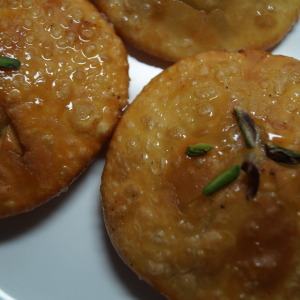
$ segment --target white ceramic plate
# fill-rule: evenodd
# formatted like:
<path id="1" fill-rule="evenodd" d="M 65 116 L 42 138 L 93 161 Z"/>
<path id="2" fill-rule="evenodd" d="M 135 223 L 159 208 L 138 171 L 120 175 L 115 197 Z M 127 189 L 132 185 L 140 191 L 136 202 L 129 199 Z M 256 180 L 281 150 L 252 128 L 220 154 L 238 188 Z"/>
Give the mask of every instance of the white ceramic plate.
<path id="1" fill-rule="evenodd" d="M 98 158 L 70 188 L 66 193 L 52 200 L 45 205 L 29 213 L 8 219 L 0 220 L 0 300 L 92 300 L 96 299 L 111 300 L 162 300 L 165 299 L 145 283 L 139 280 L 135 274 L 125 266 L 111 246 L 104 227 L 100 206 L 101 197 L 99 192 L 100 180 L 105 160 L 105 151 L 102 151 Z M 169 65 L 152 58 L 128 46 L 131 79 L 130 88 L 130 100 L 131 102 L 143 87 L 153 77 Z M 272 52 L 278 54 L 290 56 L 300 59 L 300 21 L 288 35 Z"/>

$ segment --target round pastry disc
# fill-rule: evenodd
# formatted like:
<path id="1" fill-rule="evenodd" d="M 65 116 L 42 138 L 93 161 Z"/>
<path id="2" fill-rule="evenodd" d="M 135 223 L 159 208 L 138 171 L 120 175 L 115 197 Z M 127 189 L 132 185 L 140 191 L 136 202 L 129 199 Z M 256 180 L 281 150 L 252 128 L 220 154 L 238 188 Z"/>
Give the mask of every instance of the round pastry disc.
<path id="1" fill-rule="evenodd" d="M 103 175 L 101 189 L 105 221 L 111 240 L 121 257 L 141 278 L 147 281 L 170 299 L 179 300 L 194 299 L 247 299 L 268 300 L 299 299 L 300 241 L 300 170 L 298 166 L 300 147 L 300 62 L 291 58 L 252 50 L 239 52 L 210 51 L 182 60 L 164 71 L 150 82 L 137 97 L 124 114 L 112 138 Z M 225 185 L 219 185 L 207 194 L 206 186 L 222 173 L 228 179 L 225 171 L 234 166 L 240 171 Z M 211 145 L 212 149 L 202 155 L 193 156 L 185 154 L 187 147 L 198 143 Z M 246 135 L 256 133 L 251 148 L 246 143 Z M 278 161 L 271 147 L 284 160 Z M 296 160 L 295 164 L 290 164 L 291 157 Z"/>
<path id="2" fill-rule="evenodd" d="M 193 54 L 199 51 L 215 49 L 229 50 L 252 49 L 269 49 L 281 40 L 289 30 L 299 16 L 300 4 L 299 0 L 269 0 L 265 1 L 257 0 L 181 0 L 128 0 L 124 1 L 108 0 L 94 0 L 98 6 L 116 27 L 119 33 L 139 48 L 164 59 L 174 61 Z"/>
<path id="3" fill-rule="evenodd" d="M 64 190 L 84 169 L 93 158 L 110 135 L 121 114 L 121 110 L 127 105 L 128 81 L 128 69 L 126 53 L 123 45 L 110 26 L 90 2 L 82 0 L 63 1 L 59 0 L 43 0 L 5 1 L 0 1 L 0 56 L 18 59 L 22 66 L 18 69 L 0 68 L 0 121 L 1 129 L 0 152 L 0 217 L 12 215 L 34 208 Z"/>

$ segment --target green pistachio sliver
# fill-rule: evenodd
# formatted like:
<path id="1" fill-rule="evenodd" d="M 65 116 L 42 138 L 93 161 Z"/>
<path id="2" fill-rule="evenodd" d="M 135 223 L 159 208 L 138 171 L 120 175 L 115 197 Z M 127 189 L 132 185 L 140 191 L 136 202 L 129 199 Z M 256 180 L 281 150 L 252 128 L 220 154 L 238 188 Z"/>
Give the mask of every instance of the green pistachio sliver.
<path id="1" fill-rule="evenodd" d="M 246 158 L 243 163 L 241 167 L 242 170 L 246 173 L 248 178 L 246 196 L 247 199 L 252 199 L 256 196 L 259 186 L 260 176 L 258 164 L 258 159 L 255 153 L 250 153 Z"/>
<path id="2" fill-rule="evenodd" d="M 7 57 L 3 56 L 0 56 L 0 67 L 4 68 L 13 69 L 17 69 L 21 66 L 21 62 L 17 59 Z"/>
<path id="3" fill-rule="evenodd" d="M 206 154 L 206 153 L 212 149 L 214 148 L 208 144 L 204 143 L 200 143 L 193 145 L 189 145 L 186 149 L 185 153 L 189 156 L 197 156 Z"/>
<path id="4" fill-rule="evenodd" d="M 203 192 L 204 195 L 207 196 L 211 195 L 220 189 L 234 181 L 239 175 L 240 171 L 240 166 L 238 165 L 234 165 L 227 169 L 209 183 L 204 187 Z"/>
<path id="5" fill-rule="evenodd" d="M 267 157 L 277 162 L 279 162 L 289 164 L 299 164 L 300 162 L 300 152 L 297 152 L 286 148 L 272 142 L 269 142 L 265 144 L 265 148 Z"/>
<path id="6" fill-rule="evenodd" d="M 234 107 L 234 111 L 238 124 L 243 135 L 247 146 L 248 148 L 252 148 L 255 146 L 256 142 L 256 134 L 257 136 L 255 125 L 253 120 L 249 114 L 246 111 L 239 107 Z"/>

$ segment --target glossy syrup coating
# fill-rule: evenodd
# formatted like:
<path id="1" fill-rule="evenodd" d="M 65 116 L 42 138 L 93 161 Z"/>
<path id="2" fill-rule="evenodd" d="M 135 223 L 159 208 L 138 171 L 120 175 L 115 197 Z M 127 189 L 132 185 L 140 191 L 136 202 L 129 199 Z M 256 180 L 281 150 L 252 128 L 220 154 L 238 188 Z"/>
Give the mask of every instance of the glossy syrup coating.
<path id="1" fill-rule="evenodd" d="M 139 48 L 166 60 L 174 61 L 193 54 L 199 51 L 217 49 L 229 50 L 252 49 L 269 49 L 281 40 L 298 18 L 300 10 L 300 0 L 254 0 L 250 1 L 246 0 L 140 0 L 94 0 L 101 10 L 105 12 L 120 34 L 129 40 Z"/>
<path id="2" fill-rule="evenodd" d="M 298 166 L 291 166 L 273 161 L 266 156 L 262 143 L 271 141 L 295 151 L 300 151 L 300 62 L 294 59 L 256 51 L 232 52 L 210 51 L 178 62 L 153 79 L 136 98 L 122 118 L 113 136 L 108 153 L 101 186 L 103 209 L 107 228 L 112 242 L 122 258 L 138 275 L 172 300 L 271 300 L 296 300 L 300 298 L 300 170 Z M 260 176 L 258 192 L 253 198 L 247 199 L 247 187 L 249 179 L 243 170 L 235 181 L 209 196 L 203 196 L 203 188 L 214 178 L 233 165 L 241 165 L 249 153 L 256 154 Z M 247 147 L 234 113 L 234 107 L 241 107 L 252 117 L 258 132 L 257 144 L 251 150 Z M 185 152 L 187 146 L 206 142 L 214 148 L 202 156 L 189 157 Z"/>
<path id="3" fill-rule="evenodd" d="M 120 116 L 122 108 L 127 105 L 128 81 L 128 68 L 126 54 L 123 45 L 110 26 L 101 16 L 96 8 L 87 1 L 81 0 L 64 1 L 60 0 L 0 0 L 0 55 L 17 58 L 21 61 L 21 67 L 17 70 L 0 69 L 0 122 L 1 126 L 0 155 L 0 216 L 8 216 L 29 210 L 42 203 L 64 190 L 84 169 L 95 156 L 111 133 Z"/>

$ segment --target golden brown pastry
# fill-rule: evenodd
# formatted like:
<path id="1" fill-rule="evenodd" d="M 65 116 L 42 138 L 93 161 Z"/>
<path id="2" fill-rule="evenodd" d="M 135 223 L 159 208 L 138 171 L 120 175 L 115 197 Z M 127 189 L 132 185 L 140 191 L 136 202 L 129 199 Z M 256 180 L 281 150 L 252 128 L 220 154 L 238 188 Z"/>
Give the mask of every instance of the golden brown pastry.
<path id="1" fill-rule="evenodd" d="M 149 0 L 93 0 L 115 25 L 119 33 L 139 48 L 164 59 L 174 61 L 193 54 L 199 51 L 215 49 L 233 50 L 248 49 L 268 49 L 280 41 L 298 18 L 300 7 L 300 0 L 254 0 L 250 1 L 245 0 Z"/>
<path id="2" fill-rule="evenodd" d="M 8 1 L 0 1 L 0 56 L 18 59 L 22 63 L 19 69 L 0 68 L 0 124 L 1 129 L 0 152 L 0 217 L 11 215 L 26 211 L 44 202 L 64 190 L 84 169 L 93 158 L 111 133 L 118 120 L 122 109 L 127 104 L 128 80 L 128 68 L 126 54 L 123 45 L 110 26 L 100 15 L 97 9 L 87 1 L 83 0 L 64 1 L 60 0 L 26 0 Z"/>
<path id="3" fill-rule="evenodd" d="M 235 300 L 239 299 L 256 300 L 300 300 L 300 168 L 300 62 L 289 57 L 277 56 L 255 50 L 242 52 L 209 51 L 183 60 L 170 67 L 151 81 L 138 96 L 123 116 L 112 138 L 103 175 L 101 188 L 105 221 L 111 240 L 121 257 L 141 277 L 171 300 Z"/>

